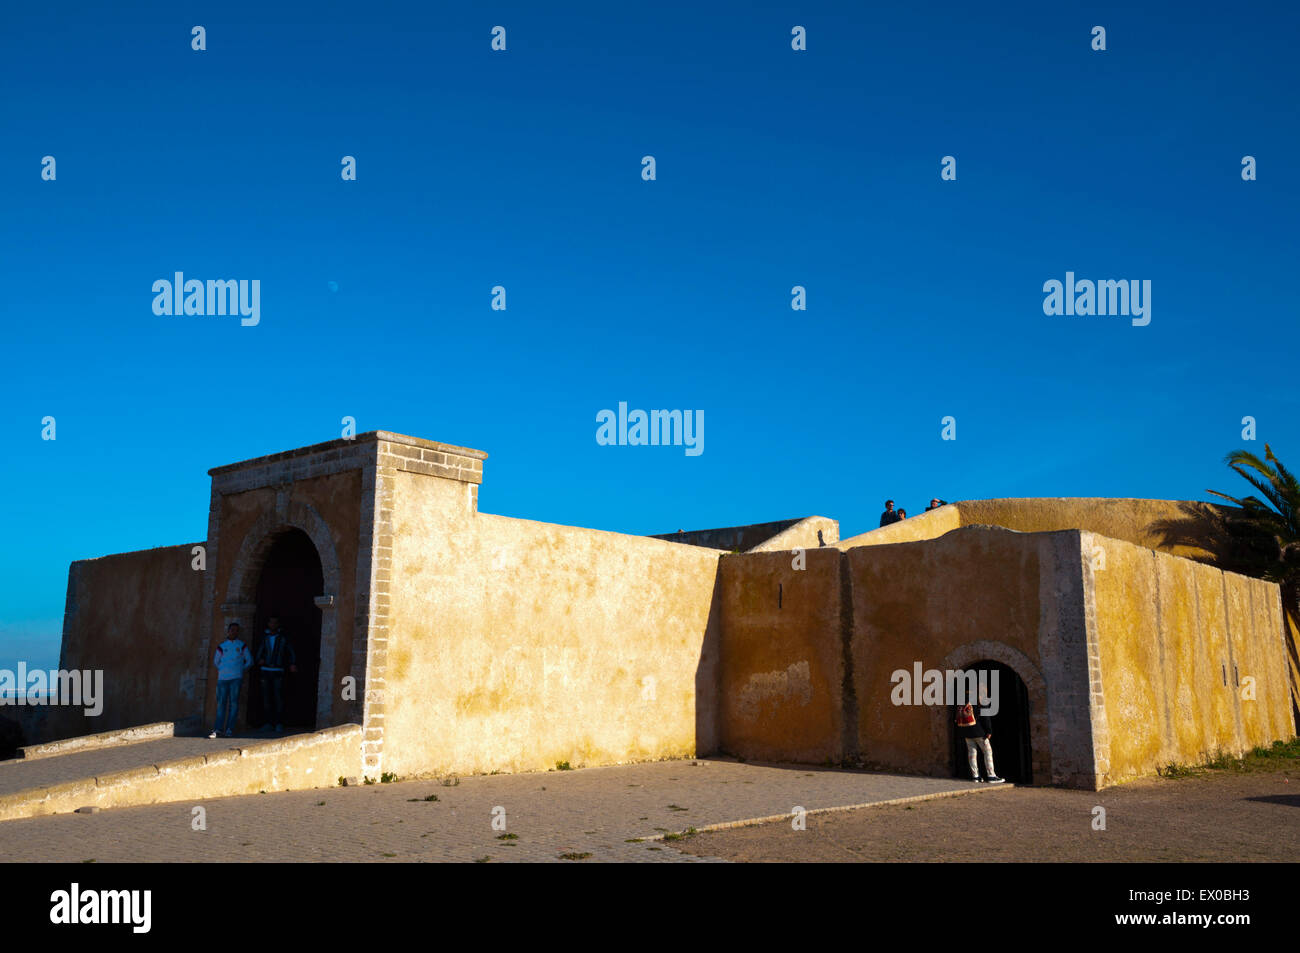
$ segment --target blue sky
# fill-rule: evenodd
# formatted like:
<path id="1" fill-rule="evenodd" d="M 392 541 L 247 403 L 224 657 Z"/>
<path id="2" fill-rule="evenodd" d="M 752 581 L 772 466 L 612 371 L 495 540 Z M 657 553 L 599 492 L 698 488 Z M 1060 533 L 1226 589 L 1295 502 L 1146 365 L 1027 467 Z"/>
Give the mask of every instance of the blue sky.
<path id="1" fill-rule="evenodd" d="M 819 514 L 840 519 L 845 536 L 875 525 L 885 496 L 918 513 L 928 500 L 1042 495 L 1204 498 L 1204 489 L 1244 487 L 1222 464 L 1249 414 L 1283 459 L 1300 460 L 1291 365 L 1300 334 L 1295 297 L 1298 191 L 1294 4 L 816 4 L 166 4 L 8 5 L 0 16 L 0 239 L 5 287 L 0 488 L 0 665 L 54 663 L 71 560 L 204 538 L 211 466 L 338 437 L 342 420 L 487 450 L 482 511 L 644 534 Z M 1044 316 L 1042 283 L 1066 275 L 1152 281 L 1151 324 L 1134 328 L 1125 317 Z M 261 281 L 261 324 L 226 317 L 154 316 L 152 283 L 174 274 Z M 622 400 L 634 408 L 703 410 L 706 449 L 597 446 L 595 414 Z M 1257 157 L 1258 181 L 1241 181 L 1242 156 Z M 790 50 L 793 25 L 807 27 L 807 51 Z M 342 156 L 357 157 L 357 181 L 340 179 Z M 507 311 L 490 310 L 492 286 L 507 288 Z M 790 310 L 792 286 L 807 288 L 807 311 Z M 641 156 L 656 157 L 657 181 L 641 180 Z M 507 28 L 507 51 L 489 49 L 494 25 Z M 940 180 L 942 156 L 957 158 L 957 180 Z M 1107 28 L 1107 51 L 1091 50 L 1092 26 Z M 957 440 L 940 440 L 943 416 L 957 418 Z M 193 25 L 206 27 L 207 50 L 191 50 Z M 44 416 L 57 418 L 57 440 L 40 439 Z M 56 157 L 57 180 L 41 180 L 44 155 Z"/>

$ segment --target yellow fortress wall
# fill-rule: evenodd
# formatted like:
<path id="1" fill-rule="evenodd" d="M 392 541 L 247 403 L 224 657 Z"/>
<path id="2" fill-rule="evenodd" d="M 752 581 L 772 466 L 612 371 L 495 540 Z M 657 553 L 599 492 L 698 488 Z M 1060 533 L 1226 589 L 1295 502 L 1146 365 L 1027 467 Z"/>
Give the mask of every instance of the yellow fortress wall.
<path id="1" fill-rule="evenodd" d="M 689 756 L 713 748 L 718 626 L 712 617 L 719 551 L 657 540 L 474 513 L 454 482 L 401 471 L 393 476 L 393 571 L 384 720 L 384 767 L 400 774 L 540 770 L 565 761 L 577 766 Z"/>
<path id="2" fill-rule="evenodd" d="M 198 657 L 205 576 L 192 567 L 194 543 L 76 561 L 70 567 L 60 668 L 103 671 L 103 712 L 97 717 L 86 716 L 81 708 L 33 708 L 26 711 L 44 713 L 54 724 L 43 726 L 45 736 L 70 736 L 129 727 L 149 722 L 169 721 L 202 704 L 204 660 Z"/>
<path id="3" fill-rule="evenodd" d="M 1238 755 L 1259 745 L 1292 735 L 1289 684 L 1278 586 L 1088 532 L 1083 536 L 1100 654 L 1100 672 L 1109 742 L 1102 783 L 1114 783 L 1170 765 L 1196 763 L 1219 752 Z"/>
<path id="4" fill-rule="evenodd" d="M 1081 550 L 1077 531 L 1025 534 L 994 527 L 973 527 L 954 531 L 936 540 L 855 548 L 845 553 L 853 610 L 853 666 L 858 722 L 859 755 L 870 765 L 937 775 L 949 774 L 950 710 L 945 706 L 895 705 L 892 696 L 894 671 L 912 671 L 917 662 L 925 669 L 960 670 L 977 661 L 990 660 L 1010 666 L 1027 686 L 1030 706 L 1029 728 L 1034 781 L 1089 787 L 1095 780 L 1096 745 L 1092 730 L 1092 702 L 1088 678 L 1090 646 L 1085 622 Z"/>
<path id="5" fill-rule="evenodd" d="M 723 558 L 722 748 L 747 758 L 800 762 L 858 760 L 875 768 L 947 776 L 951 740 L 946 707 L 893 704 L 894 671 L 955 670 L 989 659 L 1012 668 L 1026 685 L 1034 782 L 1093 788 L 1156 772 L 1171 762 L 1188 763 L 1293 736 L 1278 587 L 1123 541 L 1075 530 L 1027 533 L 974 525 L 930 539 L 809 552 L 806 570 L 793 570 L 790 554 L 748 554 Z M 1247 677 L 1254 678 L 1254 701 L 1239 697 Z"/>
<path id="6" fill-rule="evenodd" d="M 989 661 L 1016 672 L 1017 704 L 1001 723 L 1023 737 L 1014 766 L 1034 782 L 1094 787 L 1293 736 L 1291 701 L 1294 643 L 1285 642 L 1279 588 L 1184 558 L 1212 559 L 1214 512 L 1208 504 L 1152 500 L 991 500 L 956 503 L 841 542 L 836 521 L 818 516 L 646 538 L 483 514 L 476 507 L 486 453 L 380 430 L 214 468 L 204 569 L 192 570 L 190 545 L 77 562 L 70 569 L 62 668 L 105 668 L 105 717 L 83 731 L 213 715 L 211 648 L 231 620 L 250 627 L 277 597 L 259 591 L 274 541 L 301 530 L 318 556 L 322 592 L 296 596 L 321 620 L 314 727 L 360 723 L 362 772 L 370 776 L 536 770 L 726 752 L 771 761 L 850 762 L 903 771 L 946 775 L 960 755 L 943 705 L 895 705 L 892 675 L 897 670 L 958 670 Z M 62 709 L 38 717 L 19 712 L 29 742 L 67 736 Z"/>
<path id="7" fill-rule="evenodd" d="M 790 551 L 726 556 L 720 561 L 723 640 L 720 693 L 721 750 L 750 759 L 817 763 L 846 757 L 843 697 L 845 662 L 841 637 L 840 554 L 835 548 L 806 549 L 802 562 Z"/>

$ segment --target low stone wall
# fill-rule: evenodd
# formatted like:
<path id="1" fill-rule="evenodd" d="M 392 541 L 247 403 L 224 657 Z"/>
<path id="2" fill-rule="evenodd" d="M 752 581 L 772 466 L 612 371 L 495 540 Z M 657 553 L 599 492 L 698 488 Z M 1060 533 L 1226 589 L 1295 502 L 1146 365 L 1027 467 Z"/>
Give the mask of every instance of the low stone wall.
<path id="1" fill-rule="evenodd" d="M 287 790 L 337 786 L 339 776 L 355 776 L 360 773 L 362 729 L 357 725 L 345 725 L 316 732 L 147 765 L 138 768 L 0 796 L 0 820 L 70 812 L 86 806 L 108 808 Z"/>
<path id="2" fill-rule="evenodd" d="M 171 722 L 160 722 L 147 725 L 74 737 L 63 740 L 23 747 L 18 750 L 18 757 L 28 761 L 41 758 L 155 740 L 175 735 L 175 725 Z"/>

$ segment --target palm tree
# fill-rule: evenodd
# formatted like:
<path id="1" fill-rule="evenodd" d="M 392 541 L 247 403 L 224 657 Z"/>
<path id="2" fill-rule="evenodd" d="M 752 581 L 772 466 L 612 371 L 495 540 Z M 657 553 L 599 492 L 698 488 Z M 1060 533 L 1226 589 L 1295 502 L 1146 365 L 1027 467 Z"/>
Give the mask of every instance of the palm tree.
<path id="1" fill-rule="evenodd" d="M 1289 621 L 1286 643 L 1292 686 L 1293 717 L 1300 731 L 1300 482 L 1277 458 L 1266 443 L 1264 461 L 1248 451 L 1237 450 L 1228 454 L 1224 461 L 1263 495 L 1239 498 L 1215 491 L 1206 491 L 1236 505 L 1238 509 L 1219 507 L 1220 513 L 1215 519 L 1227 544 L 1222 566 L 1280 584 L 1284 613 Z"/>
<path id="2" fill-rule="evenodd" d="M 1238 510 L 1224 510 L 1224 526 L 1236 544 L 1235 560 L 1243 572 L 1277 583 L 1281 586 L 1287 611 L 1300 619 L 1300 481 L 1277 458 L 1266 443 L 1264 460 L 1249 451 L 1235 450 L 1227 455 L 1224 462 L 1259 491 L 1263 499 L 1253 495 L 1240 498 L 1212 490 L 1206 491 L 1236 505 Z"/>

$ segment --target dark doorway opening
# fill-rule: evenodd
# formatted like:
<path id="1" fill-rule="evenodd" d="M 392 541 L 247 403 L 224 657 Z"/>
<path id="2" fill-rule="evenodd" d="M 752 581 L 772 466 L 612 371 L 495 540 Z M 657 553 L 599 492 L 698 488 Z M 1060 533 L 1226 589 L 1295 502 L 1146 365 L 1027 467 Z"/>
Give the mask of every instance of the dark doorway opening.
<path id="1" fill-rule="evenodd" d="M 997 671 L 998 712 L 990 717 L 994 766 L 999 776 L 1012 783 L 1032 784 L 1032 753 L 1029 723 L 1030 706 L 1027 689 L 1022 679 L 1008 666 L 992 660 L 982 660 L 965 667 L 964 671 L 973 671 L 991 688 L 993 684 L 992 673 Z M 954 710 L 950 707 L 948 715 L 951 744 L 951 765 L 954 778 L 969 779 L 970 775 L 966 742 L 957 735 Z M 985 772 L 982 754 L 979 758 L 981 777 Z"/>
<path id="2" fill-rule="evenodd" d="M 284 723 L 287 728 L 315 728 L 317 706 L 317 684 L 320 660 L 321 612 L 313 600 L 323 592 L 323 573 L 320 558 L 310 538 L 302 530 L 293 529 L 277 534 L 269 550 L 258 581 L 254 622 L 255 637 L 250 641 L 254 657 L 264 638 L 269 618 L 278 617 L 282 632 L 295 653 L 297 670 L 284 675 Z M 247 710 L 249 727 L 259 728 L 268 720 L 262 702 L 259 670 L 254 669 Z"/>

